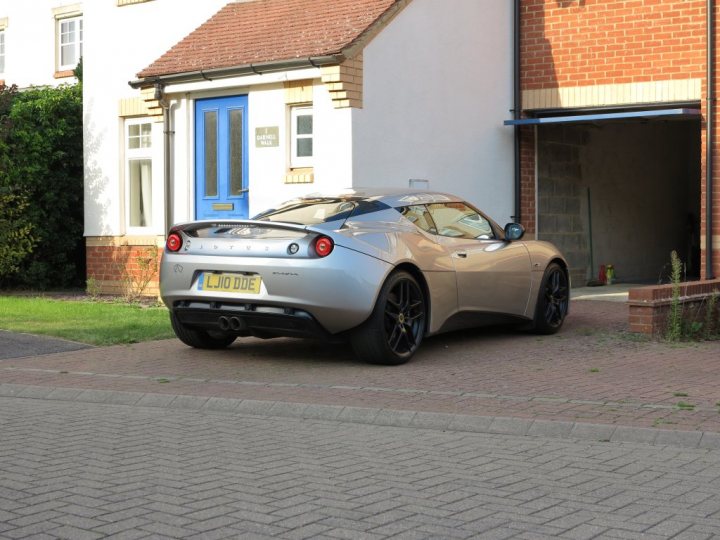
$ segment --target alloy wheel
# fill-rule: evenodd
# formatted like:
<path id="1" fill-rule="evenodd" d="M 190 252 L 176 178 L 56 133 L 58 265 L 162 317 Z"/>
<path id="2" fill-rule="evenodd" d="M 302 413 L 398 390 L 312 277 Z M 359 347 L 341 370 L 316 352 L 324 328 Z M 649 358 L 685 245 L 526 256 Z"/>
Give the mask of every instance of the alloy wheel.
<path id="1" fill-rule="evenodd" d="M 569 292 L 567 279 L 564 272 L 559 268 L 553 268 L 545 283 L 545 310 L 544 314 L 546 323 L 550 326 L 555 327 L 561 325 L 567 312 L 569 297 Z"/>
<path id="2" fill-rule="evenodd" d="M 413 353 L 421 341 L 424 327 L 425 315 L 425 306 L 422 292 L 414 280 L 406 279 L 400 279 L 394 285 L 388 295 L 386 304 L 384 321 L 387 344 L 394 353 L 401 356 Z"/>

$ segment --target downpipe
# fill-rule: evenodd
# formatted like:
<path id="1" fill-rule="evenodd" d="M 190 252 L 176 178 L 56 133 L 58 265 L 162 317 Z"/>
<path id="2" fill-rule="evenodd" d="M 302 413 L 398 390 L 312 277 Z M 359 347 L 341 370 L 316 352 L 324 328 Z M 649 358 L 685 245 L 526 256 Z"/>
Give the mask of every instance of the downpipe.
<path id="1" fill-rule="evenodd" d="M 513 116 L 515 120 L 520 119 L 521 115 L 521 95 L 520 74 L 521 76 L 520 52 L 521 0 L 515 0 L 514 5 L 514 33 L 513 72 Z M 520 223 L 522 218 L 521 197 L 521 176 L 520 127 L 515 124 L 514 130 L 514 214 L 512 217 L 513 222 Z"/>
<path id="2" fill-rule="evenodd" d="M 714 0 L 707 0 L 706 10 L 707 16 L 707 27 L 706 32 L 707 40 L 706 93 L 706 198 L 706 233 L 705 244 L 706 259 L 705 280 L 714 279 L 713 268 L 713 168 L 714 160 L 713 156 L 714 140 L 714 111 L 715 97 L 714 78 L 715 74 L 714 63 L 714 14 L 715 4 Z"/>

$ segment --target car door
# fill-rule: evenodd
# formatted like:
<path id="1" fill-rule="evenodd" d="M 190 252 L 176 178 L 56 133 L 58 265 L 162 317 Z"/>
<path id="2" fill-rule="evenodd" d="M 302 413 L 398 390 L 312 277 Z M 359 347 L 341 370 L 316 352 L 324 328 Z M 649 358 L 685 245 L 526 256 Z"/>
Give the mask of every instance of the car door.
<path id="1" fill-rule="evenodd" d="M 458 202 L 446 202 L 426 205 L 435 225 L 440 243 L 450 252 L 456 273 L 458 296 L 458 307 L 460 311 L 478 311 L 525 316 L 530 292 L 531 270 L 528 250 L 523 242 L 508 242 L 500 238 L 488 220 L 467 204 Z"/>

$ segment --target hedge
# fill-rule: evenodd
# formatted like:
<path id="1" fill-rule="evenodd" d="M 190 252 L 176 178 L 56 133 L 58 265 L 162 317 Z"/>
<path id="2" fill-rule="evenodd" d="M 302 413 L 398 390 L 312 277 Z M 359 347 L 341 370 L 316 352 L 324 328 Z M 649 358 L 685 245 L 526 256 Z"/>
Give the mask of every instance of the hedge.
<path id="1" fill-rule="evenodd" d="M 1 286 L 42 289 L 75 287 L 84 284 L 83 198 L 82 86 L 78 84 L 49 88 L 33 88 L 19 92 L 13 87 L 0 87 L 0 217 L 0 265 Z"/>

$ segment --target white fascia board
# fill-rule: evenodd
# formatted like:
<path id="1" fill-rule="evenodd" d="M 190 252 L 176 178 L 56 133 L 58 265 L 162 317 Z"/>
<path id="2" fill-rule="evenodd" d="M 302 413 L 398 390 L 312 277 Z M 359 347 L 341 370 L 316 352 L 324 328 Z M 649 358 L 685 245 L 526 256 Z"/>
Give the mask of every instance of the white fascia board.
<path id="1" fill-rule="evenodd" d="M 165 94 L 187 94 L 211 91 L 218 91 L 231 88 L 246 87 L 289 81 L 294 81 L 321 78 L 321 72 L 320 68 L 309 68 L 296 70 L 273 73 L 256 74 L 244 76 L 177 84 L 169 84 L 164 88 Z"/>

